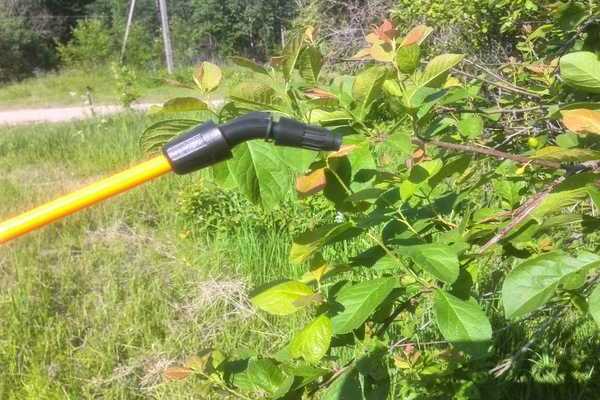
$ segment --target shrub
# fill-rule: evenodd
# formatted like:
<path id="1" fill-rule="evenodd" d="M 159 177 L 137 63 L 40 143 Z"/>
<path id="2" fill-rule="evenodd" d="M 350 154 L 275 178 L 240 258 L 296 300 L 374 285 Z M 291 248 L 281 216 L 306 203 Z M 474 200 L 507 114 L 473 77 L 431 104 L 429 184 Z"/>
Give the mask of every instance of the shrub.
<path id="1" fill-rule="evenodd" d="M 26 77 L 32 74 L 37 70 L 42 70 L 50 67 L 55 64 L 56 58 L 51 47 L 46 39 L 38 33 L 31 29 L 26 18 L 16 17 L 5 17 L 0 12 L 0 55 L 0 82 L 19 79 Z"/>
<path id="2" fill-rule="evenodd" d="M 64 65 L 73 67 L 92 68 L 109 63 L 116 53 L 115 43 L 109 29 L 101 20 L 90 19 L 79 21 L 74 29 L 72 39 L 65 45 L 59 44 L 57 50 Z"/>
<path id="3" fill-rule="evenodd" d="M 477 52 L 484 48 L 489 54 L 499 49 L 490 47 L 490 42 L 499 44 L 506 49 L 513 49 L 518 40 L 518 36 L 531 27 L 551 22 L 550 5 L 557 6 L 562 3 L 551 0 L 538 1 L 524 0 L 397 0 L 391 14 L 395 22 L 404 27 L 411 26 L 417 23 L 425 23 L 436 28 L 439 32 L 436 36 L 436 48 L 442 51 L 458 51 Z M 568 3 L 577 4 L 577 7 L 589 7 L 587 0 L 577 0 Z"/>

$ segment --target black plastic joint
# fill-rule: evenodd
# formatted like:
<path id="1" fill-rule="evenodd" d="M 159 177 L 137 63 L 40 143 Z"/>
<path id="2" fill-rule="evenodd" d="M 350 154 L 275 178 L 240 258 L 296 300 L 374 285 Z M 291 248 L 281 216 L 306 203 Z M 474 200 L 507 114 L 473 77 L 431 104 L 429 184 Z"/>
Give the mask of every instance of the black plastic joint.
<path id="1" fill-rule="evenodd" d="M 212 122 L 208 122 L 194 128 L 186 133 L 173 139 L 163 147 L 163 153 L 170 163 L 175 173 L 180 175 L 189 173 L 212 165 L 228 159 L 232 157 L 231 149 L 223 134 L 216 124 Z"/>
<path id="2" fill-rule="evenodd" d="M 276 145 L 293 147 L 319 151 L 334 151 L 339 150 L 341 143 L 341 137 L 333 134 L 326 129 L 320 127 L 309 125 L 287 118 L 281 118 L 278 122 L 273 124 L 272 131 L 272 139 Z"/>

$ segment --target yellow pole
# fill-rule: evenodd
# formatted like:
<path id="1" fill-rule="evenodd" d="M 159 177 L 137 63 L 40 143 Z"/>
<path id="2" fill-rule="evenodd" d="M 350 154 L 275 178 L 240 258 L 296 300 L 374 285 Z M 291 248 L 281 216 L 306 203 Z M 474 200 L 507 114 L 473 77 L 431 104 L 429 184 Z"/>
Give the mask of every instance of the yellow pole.
<path id="1" fill-rule="evenodd" d="M 83 188 L 52 201 L 32 210 L 0 223 L 0 244 L 7 242 L 20 236 L 51 223 L 59 219 L 135 187 L 145 182 L 170 172 L 172 168 L 168 160 L 161 155 L 140 164 L 106 179 L 101 180 Z"/>

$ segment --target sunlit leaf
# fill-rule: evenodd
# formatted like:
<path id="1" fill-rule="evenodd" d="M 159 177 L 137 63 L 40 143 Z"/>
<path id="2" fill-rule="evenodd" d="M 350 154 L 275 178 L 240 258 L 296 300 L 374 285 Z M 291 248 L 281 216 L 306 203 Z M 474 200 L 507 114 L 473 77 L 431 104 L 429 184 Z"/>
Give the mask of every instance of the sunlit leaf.
<path id="1" fill-rule="evenodd" d="M 344 223 L 324 225 L 313 230 L 306 232 L 295 238 L 290 253 L 290 260 L 295 263 L 300 263 L 305 261 L 310 258 L 313 254 L 319 250 L 325 245 L 338 240 L 351 231 L 357 229 L 349 222 L 344 222 Z"/>
<path id="2" fill-rule="evenodd" d="M 377 308 L 387 297 L 398 284 L 396 278 L 378 278 L 354 284 L 347 284 L 336 294 L 333 300 L 341 306 L 340 310 L 332 316 L 333 330 L 335 335 L 349 333 L 361 326 L 375 311 Z"/>
<path id="3" fill-rule="evenodd" d="M 283 58 L 282 63 L 282 71 L 287 82 L 291 79 L 292 73 L 296 67 L 303 47 L 304 37 L 304 33 L 296 32 L 289 37 L 285 46 L 282 53 Z"/>
<path id="4" fill-rule="evenodd" d="M 313 85 L 317 84 L 323 62 L 323 57 L 318 47 L 314 46 L 305 47 L 302 51 L 297 62 L 297 66 L 300 76 L 308 82 Z"/>
<path id="5" fill-rule="evenodd" d="M 293 376 L 289 375 L 273 361 L 269 359 L 250 359 L 246 373 L 250 381 L 255 387 L 268 393 L 275 399 L 283 397 L 290 389 L 294 380 Z"/>
<path id="6" fill-rule="evenodd" d="M 293 358 L 302 358 L 308 362 L 315 363 L 319 361 L 325 355 L 329 348 L 333 332 L 333 326 L 331 321 L 326 315 L 321 315 L 311 322 L 295 335 L 290 344 L 290 352 Z"/>
<path id="7" fill-rule="evenodd" d="M 490 322 L 475 300 L 471 298 L 469 301 L 462 300 L 445 291 L 439 289 L 435 292 L 433 308 L 436 322 L 443 336 L 455 346 L 459 349 L 464 351 L 474 356 L 481 356 L 486 354 L 492 337 L 492 330 Z"/>
<path id="8" fill-rule="evenodd" d="M 220 68 L 214 64 L 207 62 L 203 62 L 197 66 L 193 76 L 194 81 L 200 90 L 206 93 L 212 92 L 219 86 L 222 79 L 222 73 Z"/>
<path id="9" fill-rule="evenodd" d="M 591 255 L 587 252 L 585 257 L 574 258 L 562 252 L 554 252 L 532 258 L 523 262 L 511 271 L 505 279 L 502 289 L 502 299 L 505 311 L 507 317 L 513 319 L 521 317 L 541 307 L 553 297 L 559 285 L 572 275 L 584 268 L 600 264 L 600 256 Z"/>
<path id="10" fill-rule="evenodd" d="M 437 88 L 442 86 L 446 80 L 449 72 L 452 68 L 462 61 L 465 55 L 459 54 L 444 54 L 435 57 L 428 63 L 419 81 L 419 85 Z"/>
<path id="11" fill-rule="evenodd" d="M 600 111 L 588 109 L 575 109 L 571 110 L 565 110 L 561 111 L 562 116 L 562 120 L 566 127 L 570 130 L 577 133 L 591 133 L 600 135 Z"/>
<path id="12" fill-rule="evenodd" d="M 460 134 L 465 137 L 471 139 L 477 138 L 483 133 L 484 127 L 484 120 L 478 115 L 472 114 L 470 115 L 463 115 L 461 119 L 457 123 L 457 128 Z"/>
<path id="13" fill-rule="evenodd" d="M 560 162 L 581 162 L 593 160 L 600 160 L 600 151 L 598 151 L 587 149 L 573 148 L 567 149 L 556 146 L 549 146 L 536 151 L 530 158 L 537 159 L 541 159 Z"/>
<path id="14" fill-rule="evenodd" d="M 374 60 L 382 62 L 392 62 L 394 59 L 394 54 L 392 46 L 388 43 L 382 43 L 380 44 L 373 44 L 370 53 L 371 56 Z"/>
<path id="15" fill-rule="evenodd" d="M 300 310 L 303 306 L 296 302 L 302 298 L 313 294 L 313 291 L 308 285 L 298 281 L 285 281 L 260 292 L 252 297 L 251 301 L 254 306 L 270 314 L 277 315 L 288 315 Z"/>
<path id="16" fill-rule="evenodd" d="M 448 283 L 453 283 L 458 278 L 459 272 L 459 263 L 457 254 L 455 249 L 451 246 L 439 243 L 426 244 L 402 247 L 402 253 L 413 259 L 414 262 L 436 278 Z"/>
<path id="17" fill-rule="evenodd" d="M 560 73 L 561 77 L 568 85 L 585 92 L 594 93 L 600 93 L 600 61 L 597 55 L 591 52 L 582 51 L 568 54 L 564 56 L 560 59 Z"/>

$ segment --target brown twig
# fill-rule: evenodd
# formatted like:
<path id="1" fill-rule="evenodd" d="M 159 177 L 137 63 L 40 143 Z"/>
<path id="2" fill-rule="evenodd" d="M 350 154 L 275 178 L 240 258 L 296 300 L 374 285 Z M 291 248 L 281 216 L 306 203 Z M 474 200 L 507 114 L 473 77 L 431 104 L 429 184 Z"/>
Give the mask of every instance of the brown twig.
<path id="1" fill-rule="evenodd" d="M 412 143 L 419 146 L 432 145 L 454 151 L 482 154 L 500 159 L 509 159 L 524 164 L 536 164 L 547 168 L 556 169 L 561 169 L 562 167 L 561 163 L 542 159 L 533 159 L 525 156 L 513 154 L 477 145 L 468 145 L 445 142 L 434 140 L 425 140 L 417 138 L 413 138 Z"/>
<path id="2" fill-rule="evenodd" d="M 501 83 L 502 87 L 507 90 L 510 90 L 524 94 L 532 97 L 541 98 L 540 94 L 518 86 L 510 82 L 501 76 L 497 73 L 479 64 L 467 59 L 463 61 L 482 71 L 497 80 L 496 84 Z"/>
<path id="3" fill-rule="evenodd" d="M 453 72 L 466 77 L 484 82 L 490 85 L 498 87 L 503 89 L 509 91 L 533 98 L 539 99 L 542 97 L 538 94 L 519 87 L 509 84 L 504 81 L 494 81 L 484 78 L 468 73 L 456 68 L 451 69 Z"/>
<path id="4" fill-rule="evenodd" d="M 565 176 L 560 176 L 553 181 L 542 191 L 537 193 L 522 204 L 513 214 L 513 219 L 493 237 L 481 247 L 479 254 L 483 253 L 507 236 L 511 231 L 528 217 L 542 202 L 557 186 L 565 180 Z"/>
<path id="5" fill-rule="evenodd" d="M 522 113 L 546 109 L 548 107 L 542 106 L 536 106 L 523 108 L 501 109 L 462 109 L 442 106 L 438 108 L 443 111 L 450 112 L 464 113 L 493 115 L 496 114 L 507 114 Z"/>

